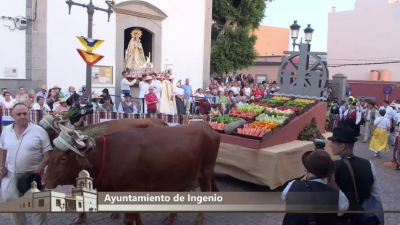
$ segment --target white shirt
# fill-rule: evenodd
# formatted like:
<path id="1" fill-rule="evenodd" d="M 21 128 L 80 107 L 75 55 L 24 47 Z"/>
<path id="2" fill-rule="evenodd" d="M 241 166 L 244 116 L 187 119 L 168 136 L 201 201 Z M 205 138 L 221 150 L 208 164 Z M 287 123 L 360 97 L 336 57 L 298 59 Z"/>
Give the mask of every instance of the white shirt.
<path id="1" fill-rule="evenodd" d="M 246 88 L 245 86 L 244 91 L 244 95 L 248 96 L 249 97 L 251 93 L 251 91 L 250 87 L 248 87 Z"/>
<path id="2" fill-rule="evenodd" d="M 225 87 L 221 86 L 219 86 L 218 89 L 218 91 L 224 92 L 225 91 Z"/>
<path id="3" fill-rule="evenodd" d="M 347 198 L 344 193 L 340 190 L 339 191 L 339 197 L 338 206 L 339 211 L 347 211 L 349 207 L 349 202 Z M 285 189 L 283 191 L 281 197 L 282 200 L 285 201 L 287 194 L 289 191 L 292 185 L 295 181 L 294 179 L 293 181 L 289 182 Z M 316 179 L 314 180 L 310 180 L 310 182 L 318 182 L 327 185 L 327 181 L 322 179 Z M 339 216 L 343 215 L 343 213 L 338 213 L 338 217 Z"/>
<path id="4" fill-rule="evenodd" d="M 392 119 L 394 115 L 395 112 L 394 111 L 392 107 L 388 106 L 386 108 L 382 106 L 382 107 L 379 108 L 379 110 L 384 109 L 386 112 L 385 117 L 389 119 Z"/>
<path id="5" fill-rule="evenodd" d="M 175 87 L 174 90 L 174 95 L 182 95 L 183 97 L 184 93 L 184 89 L 183 88 Z"/>
<path id="6" fill-rule="evenodd" d="M 6 106 L 4 107 L 8 109 L 12 108 L 15 102 L 16 101 L 12 99 L 8 102 L 4 100 L 2 101 L 0 101 L 0 105 L 3 104 Z"/>
<path id="7" fill-rule="evenodd" d="M 233 90 L 234 95 L 235 95 L 239 94 L 240 90 L 240 88 L 235 86 L 231 87 L 232 92 Z"/>
<path id="8" fill-rule="evenodd" d="M 130 91 L 130 86 L 134 85 L 136 83 L 136 79 L 135 79 L 131 82 L 130 82 L 125 78 L 124 77 L 121 81 L 121 90 L 126 90 Z"/>
<path id="9" fill-rule="evenodd" d="M 374 124 L 376 126 L 384 129 L 389 128 L 390 128 L 390 126 L 391 124 L 389 119 L 385 117 L 379 117 L 375 119 Z"/>
<path id="10" fill-rule="evenodd" d="M 139 96 L 137 97 L 142 98 L 144 98 L 146 94 L 150 93 L 149 92 L 149 84 L 147 82 L 143 81 L 142 80 L 139 84 Z"/>
<path id="11" fill-rule="evenodd" d="M 5 102 L 5 99 L 1 93 L 0 95 L 0 105 L 4 100 Z M 11 95 L 10 98 L 13 103 L 15 102 L 15 101 Z"/>
<path id="12" fill-rule="evenodd" d="M 46 104 L 44 104 L 43 107 L 43 113 L 47 114 L 47 112 L 51 111 L 50 107 Z M 32 107 L 33 110 L 41 110 L 39 103 L 34 103 Z"/>
<path id="13" fill-rule="evenodd" d="M 163 89 L 162 84 L 159 80 L 152 80 L 151 84 L 155 89 L 155 94 L 159 97 L 160 94 L 162 90 Z"/>
<path id="14" fill-rule="evenodd" d="M 14 123 L 9 125 L 5 128 L 1 134 L 0 141 L 0 148 L 7 151 L 6 163 L 7 169 L 11 172 L 21 173 L 32 172 L 41 162 L 45 153 L 48 151 L 53 150 L 47 132 L 41 127 L 33 123 L 29 123 L 27 128 L 20 138 L 21 139 L 17 139 L 16 135 L 13 129 Z"/>

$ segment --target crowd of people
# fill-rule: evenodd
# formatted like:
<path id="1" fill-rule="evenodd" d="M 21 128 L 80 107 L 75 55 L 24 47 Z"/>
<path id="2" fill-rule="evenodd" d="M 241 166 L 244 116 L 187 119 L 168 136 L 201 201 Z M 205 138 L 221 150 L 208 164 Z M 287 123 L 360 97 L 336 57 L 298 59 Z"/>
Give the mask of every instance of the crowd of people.
<path id="1" fill-rule="evenodd" d="M 333 130 L 337 127 L 343 125 L 347 126 L 353 129 L 357 135 L 362 137 L 362 142 L 369 143 L 369 149 L 374 151 L 376 157 L 380 157 L 380 152 L 386 152 L 390 150 L 390 146 L 394 146 L 393 155 L 390 161 L 383 165 L 400 170 L 400 153 L 396 148 L 397 140 L 399 136 L 400 114 L 400 101 L 396 100 L 391 103 L 386 100 L 383 101 L 381 106 L 379 106 L 374 102 L 369 102 L 365 101 L 365 98 L 356 99 L 350 95 L 347 101 L 342 101 L 339 103 L 335 98 L 331 103 L 328 110 L 329 116 L 329 130 Z"/>

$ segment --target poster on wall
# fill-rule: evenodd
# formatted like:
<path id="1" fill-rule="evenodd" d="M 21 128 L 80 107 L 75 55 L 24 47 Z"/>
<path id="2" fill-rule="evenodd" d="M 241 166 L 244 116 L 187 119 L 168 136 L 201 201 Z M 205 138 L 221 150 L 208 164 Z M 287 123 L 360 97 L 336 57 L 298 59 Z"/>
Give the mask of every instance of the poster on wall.
<path id="1" fill-rule="evenodd" d="M 113 85 L 113 67 L 109 66 L 92 66 L 92 84 L 97 85 Z"/>
<path id="2" fill-rule="evenodd" d="M 256 81 L 258 84 L 262 83 L 262 82 L 267 80 L 267 74 L 256 74 Z"/>

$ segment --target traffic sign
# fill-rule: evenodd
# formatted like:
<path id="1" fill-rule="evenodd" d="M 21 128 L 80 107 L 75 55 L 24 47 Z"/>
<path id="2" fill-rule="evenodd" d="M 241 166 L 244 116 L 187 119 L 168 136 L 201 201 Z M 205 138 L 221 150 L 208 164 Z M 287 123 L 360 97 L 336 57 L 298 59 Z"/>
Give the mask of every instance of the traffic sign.
<path id="1" fill-rule="evenodd" d="M 392 91 L 393 90 L 391 86 L 386 86 L 384 89 L 384 93 L 386 94 L 390 94 Z"/>

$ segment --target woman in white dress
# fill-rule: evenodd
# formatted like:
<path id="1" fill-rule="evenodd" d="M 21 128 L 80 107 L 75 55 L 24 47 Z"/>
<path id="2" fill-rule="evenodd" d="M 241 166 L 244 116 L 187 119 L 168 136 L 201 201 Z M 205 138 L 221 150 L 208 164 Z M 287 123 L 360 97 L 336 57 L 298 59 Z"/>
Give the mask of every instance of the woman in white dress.
<path id="1" fill-rule="evenodd" d="M 15 100 L 12 99 L 10 93 L 7 91 L 6 90 L 3 94 L 4 100 L 3 99 L 0 103 L 2 108 L 5 109 L 10 109 L 14 106 Z"/>

